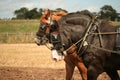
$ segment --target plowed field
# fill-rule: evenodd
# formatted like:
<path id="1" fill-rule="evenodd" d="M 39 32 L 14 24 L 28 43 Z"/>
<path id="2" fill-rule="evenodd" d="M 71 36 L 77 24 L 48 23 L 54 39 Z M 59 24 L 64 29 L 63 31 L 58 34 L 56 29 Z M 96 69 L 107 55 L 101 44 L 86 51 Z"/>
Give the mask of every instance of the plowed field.
<path id="1" fill-rule="evenodd" d="M 0 44 L 0 80 L 65 80 L 65 65 L 64 61 L 56 62 L 53 61 L 51 57 L 50 50 L 48 49 L 44 46 L 38 46 L 35 44 Z M 80 74 L 76 68 L 73 76 L 73 80 L 82 80 Z M 107 73 L 104 73 L 99 76 L 98 80 L 110 80 L 110 78 L 105 74 Z"/>

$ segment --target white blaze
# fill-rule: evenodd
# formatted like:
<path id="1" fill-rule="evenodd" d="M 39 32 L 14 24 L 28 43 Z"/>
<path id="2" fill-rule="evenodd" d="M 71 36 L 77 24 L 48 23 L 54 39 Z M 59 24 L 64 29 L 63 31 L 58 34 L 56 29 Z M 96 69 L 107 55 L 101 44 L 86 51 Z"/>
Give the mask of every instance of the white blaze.
<path id="1" fill-rule="evenodd" d="M 57 61 L 63 60 L 64 58 L 64 56 L 58 55 L 58 53 L 54 48 L 51 52 L 52 56 L 53 59 Z"/>

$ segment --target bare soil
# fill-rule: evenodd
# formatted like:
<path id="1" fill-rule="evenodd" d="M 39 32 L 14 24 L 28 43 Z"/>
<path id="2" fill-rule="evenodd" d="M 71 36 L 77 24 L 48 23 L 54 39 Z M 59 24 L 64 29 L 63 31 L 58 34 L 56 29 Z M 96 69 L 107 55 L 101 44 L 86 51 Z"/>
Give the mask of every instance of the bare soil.
<path id="1" fill-rule="evenodd" d="M 65 80 L 65 73 L 66 75 L 65 69 L 65 65 L 64 61 L 59 62 L 55 62 L 51 59 L 50 50 L 49 50 L 44 46 L 37 46 L 34 44 L 0 44 L 0 80 Z M 82 80 L 79 72 L 76 68 L 74 72 L 73 79 L 71 80 Z M 107 73 L 104 73 L 100 75 L 97 80 L 110 80 L 110 78 L 105 74 Z"/>
<path id="2" fill-rule="evenodd" d="M 26 68 L 14 67 L 1 67 L 0 70 L 0 80 L 65 80 L 65 69 L 59 69 L 45 68 L 32 68 L 24 67 Z M 71 80 L 82 80 L 82 79 L 78 71 L 79 70 L 75 70 L 74 72 L 73 79 Z M 101 74 L 97 80 L 110 80 L 110 78 L 104 73 L 102 74 Z"/>
<path id="3" fill-rule="evenodd" d="M 42 68 L 17 68 L 13 67 L 15 68 L 11 67 L 3 67 L 5 68 L 0 68 L 0 80 L 65 80 L 65 70 L 63 69 L 56 69 L 44 68 L 46 69 Z M 78 76 L 80 76 L 79 73 L 78 74 L 76 70 L 75 73 L 76 75 L 74 77 L 75 80 L 81 80 L 81 77 Z"/>

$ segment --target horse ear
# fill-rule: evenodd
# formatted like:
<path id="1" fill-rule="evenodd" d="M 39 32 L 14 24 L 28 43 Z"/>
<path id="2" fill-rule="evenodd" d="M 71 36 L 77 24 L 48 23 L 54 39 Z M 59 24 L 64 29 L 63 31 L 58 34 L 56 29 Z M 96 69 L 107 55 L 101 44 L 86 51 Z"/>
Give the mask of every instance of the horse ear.
<path id="1" fill-rule="evenodd" d="M 50 12 L 51 14 L 50 9 L 44 9 L 44 13 L 42 14 L 49 16 L 50 16 Z"/>
<path id="2" fill-rule="evenodd" d="M 49 15 L 51 11 L 49 10 L 51 9 L 48 9 Z"/>

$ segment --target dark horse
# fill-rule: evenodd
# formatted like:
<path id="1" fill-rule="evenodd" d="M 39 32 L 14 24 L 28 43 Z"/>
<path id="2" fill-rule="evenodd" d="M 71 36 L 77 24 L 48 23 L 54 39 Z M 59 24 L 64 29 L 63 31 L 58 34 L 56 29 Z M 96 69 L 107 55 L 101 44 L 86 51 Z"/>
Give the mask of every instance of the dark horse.
<path id="1" fill-rule="evenodd" d="M 37 45 L 45 45 L 50 49 L 53 51 L 54 49 L 58 51 L 58 53 L 60 53 L 57 58 L 55 57 L 53 57 L 53 59 L 58 61 L 59 60 L 63 59 L 63 58 L 59 58 L 64 56 L 62 52 L 63 50 L 62 46 L 63 46 L 61 43 L 61 39 L 59 31 L 57 31 L 58 29 L 57 30 L 58 26 L 58 23 L 55 21 L 54 20 L 52 25 L 50 25 L 46 26 L 43 30 L 40 25 L 38 32 L 36 34 L 35 43 L 36 41 Z M 73 54 L 64 57 L 64 61 L 65 61 L 66 65 L 66 80 L 71 80 L 72 78 L 73 72 L 76 65 L 79 70 L 81 74 L 83 80 L 87 80 L 87 69 L 83 63 L 82 58 L 78 56 L 77 55 L 75 51 L 75 48 L 71 48 L 73 49 L 68 50 L 69 55 L 71 53 Z M 49 47 L 49 46 L 45 44 L 48 44 L 49 42 L 52 46 Z"/>
<path id="2" fill-rule="evenodd" d="M 59 27 L 59 31 L 61 39 L 61 44 L 56 44 L 56 46 L 61 46 L 64 48 L 62 49 L 60 48 L 56 50 L 61 53 L 62 56 L 64 53 L 63 51 L 66 50 L 68 56 L 65 56 L 66 68 L 66 79 L 69 80 L 71 79 L 75 66 L 80 65 L 82 65 L 78 63 L 81 61 L 81 57 L 88 70 L 87 69 L 87 74 L 88 80 L 97 80 L 97 78 L 102 72 L 106 72 L 111 78 L 113 80 L 120 80 L 119 76 L 117 72 L 120 68 L 120 54 L 112 52 L 110 51 L 115 50 L 117 50 L 115 46 L 116 44 L 116 35 L 118 34 L 112 34 L 110 33 L 116 31 L 116 27 L 113 27 L 108 21 L 104 21 L 100 22 L 96 18 L 93 22 L 93 16 L 90 12 L 86 11 L 81 11 L 83 12 L 72 13 L 68 14 L 68 15 L 63 17 L 58 23 Z M 71 50 L 71 46 L 74 44 L 76 52 L 72 52 L 72 55 L 70 52 Z M 86 33 L 86 32 L 90 34 L 85 37 Z M 88 27 L 89 24 L 91 27 L 92 28 L 88 29 L 89 25 Z M 99 35 L 99 33 L 105 33 L 106 34 L 101 34 Z M 80 69 L 82 68 L 79 68 L 80 72 L 81 71 Z M 94 34 L 97 33 L 98 33 L 98 34 Z M 81 46 L 82 43 L 82 48 Z M 70 48 L 70 51 L 67 50 L 69 50 Z M 109 32 L 110 34 L 108 34 Z M 40 42 L 42 42 L 41 40 Z M 90 32 L 87 32 L 88 31 Z"/>
<path id="3" fill-rule="evenodd" d="M 77 47 L 76 51 L 78 51 L 78 53 L 77 55 L 82 57 L 82 59 L 88 70 L 87 69 L 87 74 L 88 80 L 97 80 L 97 78 L 102 72 L 106 72 L 111 78 L 113 80 L 120 80 L 119 76 L 117 72 L 120 68 L 120 51 L 114 51 L 119 49 L 116 46 L 116 36 L 118 35 L 116 32 L 116 28 L 118 27 L 114 27 L 109 23 L 111 22 L 105 21 L 101 21 L 101 22 L 97 19 L 92 16 L 94 15 L 87 11 L 83 11 L 81 12 L 73 13 L 69 14 L 61 19 L 59 22 L 60 30 L 59 28 L 62 43 L 65 51 L 67 49 L 72 46 L 71 45 L 75 44 Z M 71 71 L 73 70 L 71 67 Z"/>

